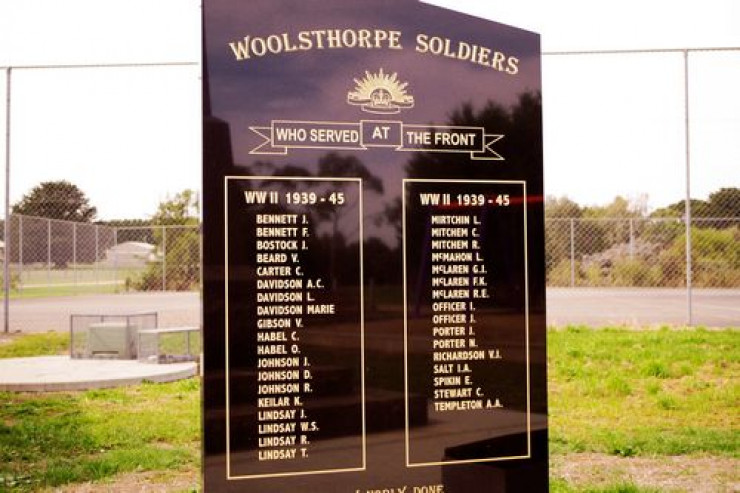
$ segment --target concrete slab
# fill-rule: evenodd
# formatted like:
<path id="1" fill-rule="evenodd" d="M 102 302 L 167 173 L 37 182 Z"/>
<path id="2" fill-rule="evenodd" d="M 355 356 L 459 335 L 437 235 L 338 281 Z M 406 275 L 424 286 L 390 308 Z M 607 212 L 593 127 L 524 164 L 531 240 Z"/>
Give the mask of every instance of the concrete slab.
<path id="1" fill-rule="evenodd" d="M 160 383 L 174 381 L 191 377 L 197 374 L 197 366 L 194 362 L 170 364 L 147 364 L 132 360 L 92 360 L 72 359 L 68 356 L 45 356 L 43 357 L 0 359 L 0 391 L 34 392 L 75 391 L 133 385 L 147 381 Z"/>

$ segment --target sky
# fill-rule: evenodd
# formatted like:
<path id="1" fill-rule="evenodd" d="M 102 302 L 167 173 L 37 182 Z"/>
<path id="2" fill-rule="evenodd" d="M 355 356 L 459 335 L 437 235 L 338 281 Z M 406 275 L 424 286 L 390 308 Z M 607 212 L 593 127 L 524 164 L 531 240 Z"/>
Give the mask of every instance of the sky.
<path id="1" fill-rule="evenodd" d="M 684 62 L 683 53 L 583 55 L 557 55 L 553 52 L 574 51 L 737 47 L 737 51 L 692 53 L 689 58 L 689 83 L 691 196 L 702 199 L 722 187 L 740 185 L 740 2 L 733 0 L 674 1 L 510 0 L 437 0 L 427 2 L 537 32 L 542 34 L 545 165 L 545 188 L 548 195 L 567 196 L 585 205 L 607 204 L 617 195 L 644 202 L 651 210 L 681 200 L 687 194 Z M 200 188 L 200 0 L 0 0 L 0 67 L 11 66 L 10 146 L 10 201 L 14 203 L 41 181 L 67 179 L 80 187 L 98 209 L 100 219 L 145 218 L 154 214 L 159 202 L 186 188 Z M 50 65 L 149 64 L 163 62 L 174 65 L 106 68 L 37 68 Z M 6 101 L 0 97 L 0 155 L 6 156 Z M 7 70 L 0 73 L 0 94 L 7 94 Z"/>

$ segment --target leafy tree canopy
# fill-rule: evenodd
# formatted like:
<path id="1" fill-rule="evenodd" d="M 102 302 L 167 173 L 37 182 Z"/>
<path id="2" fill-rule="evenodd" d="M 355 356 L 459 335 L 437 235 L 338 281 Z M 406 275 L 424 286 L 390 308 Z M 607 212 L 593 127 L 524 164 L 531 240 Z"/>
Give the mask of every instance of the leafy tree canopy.
<path id="1" fill-rule="evenodd" d="M 735 218 L 740 217 L 740 188 L 734 187 L 725 187 L 709 195 L 708 200 L 691 199 L 692 217 L 717 218 Z M 651 215 L 654 217 L 684 217 L 686 200 L 682 200 L 656 211 Z"/>
<path id="2" fill-rule="evenodd" d="M 641 218 L 645 217 L 660 218 L 681 218 L 685 216 L 685 207 L 686 201 L 682 200 L 648 214 L 647 195 L 643 195 L 636 198 L 625 198 L 617 195 L 610 204 L 598 206 L 583 206 L 567 197 L 547 196 L 545 204 L 546 218 L 585 218 L 589 219 L 608 218 Z M 692 218 L 740 218 L 740 188 L 730 187 L 724 187 L 710 194 L 707 200 L 691 199 Z"/>
<path id="3" fill-rule="evenodd" d="M 320 157 L 318 164 L 319 174 L 322 175 L 338 177 L 357 177 L 362 178 L 364 187 L 377 193 L 383 193 L 383 185 L 381 180 L 370 172 L 364 164 L 359 159 L 354 156 L 343 156 L 332 152 Z"/>
<path id="4" fill-rule="evenodd" d="M 635 199 L 628 199 L 621 196 L 616 196 L 611 203 L 604 206 L 592 206 L 584 208 L 584 216 L 590 218 L 636 218 L 645 217 L 647 210 L 647 196 L 642 196 Z"/>
<path id="5" fill-rule="evenodd" d="M 583 210 L 580 205 L 566 196 L 562 197 L 548 196 L 545 202 L 545 213 L 547 218 L 580 218 L 583 214 Z"/>
<path id="6" fill-rule="evenodd" d="M 83 191 L 75 185 L 67 181 L 55 181 L 43 182 L 35 187 L 18 202 L 12 206 L 12 212 L 16 214 L 79 222 L 92 222 L 97 214 L 97 209 L 91 205 Z"/>
<path id="7" fill-rule="evenodd" d="M 189 225 L 198 224 L 199 212 L 199 203 L 197 193 L 190 188 L 178 193 L 173 197 L 160 203 L 156 213 L 152 216 L 151 223 L 157 225 Z"/>
<path id="8" fill-rule="evenodd" d="M 740 188 L 732 187 L 727 187 L 710 194 L 708 202 L 711 214 L 716 217 L 740 217 Z"/>

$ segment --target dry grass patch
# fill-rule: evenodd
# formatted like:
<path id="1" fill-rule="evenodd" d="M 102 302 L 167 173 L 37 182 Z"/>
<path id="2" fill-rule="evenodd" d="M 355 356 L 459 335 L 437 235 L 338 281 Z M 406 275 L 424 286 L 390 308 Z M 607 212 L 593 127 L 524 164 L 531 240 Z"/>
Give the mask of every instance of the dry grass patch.
<path id="1" fill-rule="evenodd" d="M 618 457 L 601 454 L 570 454 L 553 457 L 551 464 L 551 477 L 561 479 L 577 490 L 605 489 L 617 484 L 632 484 L 639 488 L 670 492 L 712 493 L 740 491 L 740 460 L 726 457 L 663 456 L 659 457 Z"/>
<path id="2" fill-rule="evenodd" d="M 129 473 L 115 476 L 103 482 L 78 484 L 69 485 L 45 490 L 45 493 L 178 493 L 199 491 L 200 475 L 195 469 L 186 469 L 184 470 Z"/>

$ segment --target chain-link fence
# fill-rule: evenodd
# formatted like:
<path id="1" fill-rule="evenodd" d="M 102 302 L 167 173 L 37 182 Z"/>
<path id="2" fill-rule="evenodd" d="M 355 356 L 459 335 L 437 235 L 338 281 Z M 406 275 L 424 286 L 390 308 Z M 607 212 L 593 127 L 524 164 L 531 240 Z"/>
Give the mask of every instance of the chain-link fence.
<path id="1" fill-rule="evenodd" d="M 740 100 L 731 84 L 739 74 L 740 48 L 633 50 L 620 52 L 549 52 L 542 58 L 547 91 L 545 119 L 547 194 L 581 193 L 575 199 L 581 203 L 599 203 L 618 194 L 643 193 L 650 195 L 654 205 L 674 202 L 688 195 L 700 197 L 721 187 L 738 187 L 736 174 L 726 172 L 740 157 L 737 135 Z M 559 312 L 569 316 L 552 320 L 593 323 L 580 311 L 595 290 L 595 312 L 610 306 L 617 314 L 612 319 L 630 322 L 701 323 L 736 327 L 740 323 L 739 218 L 696 218 L 700 211 L 692 210 L 691 235 L 686 237 L 686 223 L 681 219 L 637 218 L 587 219 L 582 217 L 547 219 L 548 315 Z M 97 169 L 100 152 L 89 145 L 94 141 L 111 148 L 118 143 L 104 139 L 116 133 L 96 134 L 95 128 L 108 128 L 109 119 L 120 121 L 132 118 L 128 112 L 160 116 L 143 120 L 157 123 L 128 136 L 134 154 L 109 156 L 108 169 L 142 177 L 129 164 L 150 162 L 144 154 L 160 156 L 165 149 L 182 153 L 165 155 L 179 168 L 195 153 L 184 142 L 198 142 L 168 123 L 177 119 L 197 122 L 200 109 L 197 62 L 110 65 L 14 66 L 0 72 L 0 150 L 6 156 L 6 191 L 23 188 L 12 168 L 27 171 L 53 164 L 59 175 L 74 181 L 78 169 Z M 66 294 L 143 293 L 99 302 L 160 311 L 168 303 L 176 302 L 162 326 L 197 325 L 199 304 L 195 294 L 199 282 L 199 231 L 197 226 L 114 226 L 8 215 L 8 243 L 1 251 L 9 265 L 10 300 L 5 303 L 5 330 L 54 330 L 68 326 L 62 319 L 75 312 L 55 297 Z M 125 108 L 105 106 L 105 113 L 91 111 L 102 107 L 94 97 L 63 98 L 56 92 L 92 83 L 105 101 L 124 101 Z M 112 197 L 120 193 L 120 183 L 129 177 L 110 173 L 96 178 L 97 191 Z M 49 146 L 39 146 L 36 138 L 48 124 L 66 145 L 55 147 L 52 161 L 43 153 Z M 137 180 L 139 196 L 150 199 L 163 192 L 161 179 Z M 619 140 L 619 152 L 604 152 L 614 147 L 614 134 L 601 123 L 622 121 L 630 136 Z M 56 101 L 75 101 L 75 125 L 66 124 L 67 107 L 54 105 Z M 157 101 L 166 99 L 169 104 L 135 106 L 154 90 L 159 90 Z M 672 319 L 658 307 L 689 308 L 686 315 Z M 692 301 L 692 291 L 715 291 L 715 299 Z M 122 76 L 146 82 L 126 85 L 126 92 L 117 89 Z M 173 85 L 182 83 L 181 99 L 164 97 L 174 94 Z M 182 305 L 174 292 L 192 290 Z M 640 72 L 641 78 L 624 79 L 617 75 Z M 723 313 L 723 320 L 708 322 L 708 315 Z M 711 214 L 737 216 L 737 208 Z M 645 301 L 645 318 L 633 298 Z M 117 217 L 141 217 L 141 213 L 115 213 Z M 620 288 L 631 292 L 629 301 L 620 298 Z M 598 155 L 599 166 L 584 165 Z M 156 135 L 157 153 L 147 136 Z M 11 197 L 6 196 L 6 214 L 9 214 Z M 198 89 L 188 93 L 186 80 Z M 91 296 L 76 304 L 90 304 Z"/>
<path id="2" fill-rule="evenodd" d="M 30 297 L 35 296 L 92 293 L 114 293 L 136 291 L 187 291 L 199 288 L 200 234 L 198 226 L 153 226 L 121 227 L 71 222 L 12 214 L 10 218 L 10 243 L 4 246 L 11 276 L 11 295 Z M 687 285 L 686 227 L 683 220 L 672 218 L 551 218 L 546 221 L 546 249 L 547 283 L 548 287 L 654 287 L 681 288 Z M 695 218 L 692 222 L 692 283 L 695 288 L 740 288 L 740 218 Z"/>
<path id="3" fill-rule="evenodd" d="M 546 256 L 548 296 L 548 314 L 551 323 L 627 323 L 640 324 L 661 322 L 681 324 L 689 321 L 712 325 L 737 325 L 737 309 L 732 307 L 740 291 L 740 218 L 696 218 L 692 220 L 691 241 L 687 241 L 685 221 L 678 218 L 547 218 L 546 223 Z M 69 313 L 104 310 L 138 312 L 150 309 L 159 312 L 165 326 L 195 325 L 199 317 L 197 297 L 200 275 L 200 231 L 198 226 L 113 226 L 100 224 L 76 223 L 12 214 L 9 225 L 9 240 L 3 251 L 10 271 L 10 331 L 63 330 L 68 324 Z M 71 294 L 110 294 L 129 293 L 125 298 L 92 297 L 59 298 Z M 707 300 L 692 298 L 692 292 L 699 294 Z M 685 255 L 690 243 L 692 254 Z M 691 276 L 686 274 L 690 262 Z"/>
<path id="4" fill-rule="evenodd" d="M 135 291 L 180 291 L 197 290 L 200 280 L 200 234 L 198 225 L 117 227 L 85 223 L 79 223 L 19 215 L 10 215 L 9 239 L 4 248 L 5 260 L 9 263 L 11 297 L 38 297 L 93 293 L 115 293 Z"/>
<path id="5" fill-rule="evenodd" d="M 652 218 L 606 219 L 554 218 L 546 220 L 546 249 L 547 283 L 548 287 L 639 287 L 684 288 L 688 287 L 687 264 L 691 263 L 691 286 L 697 288 L 740 288 L 740 218 L 696 218 L 692 220 L 691 235 L 691 257 L 687 256 L 686 224 L 682 219 Z"/>

